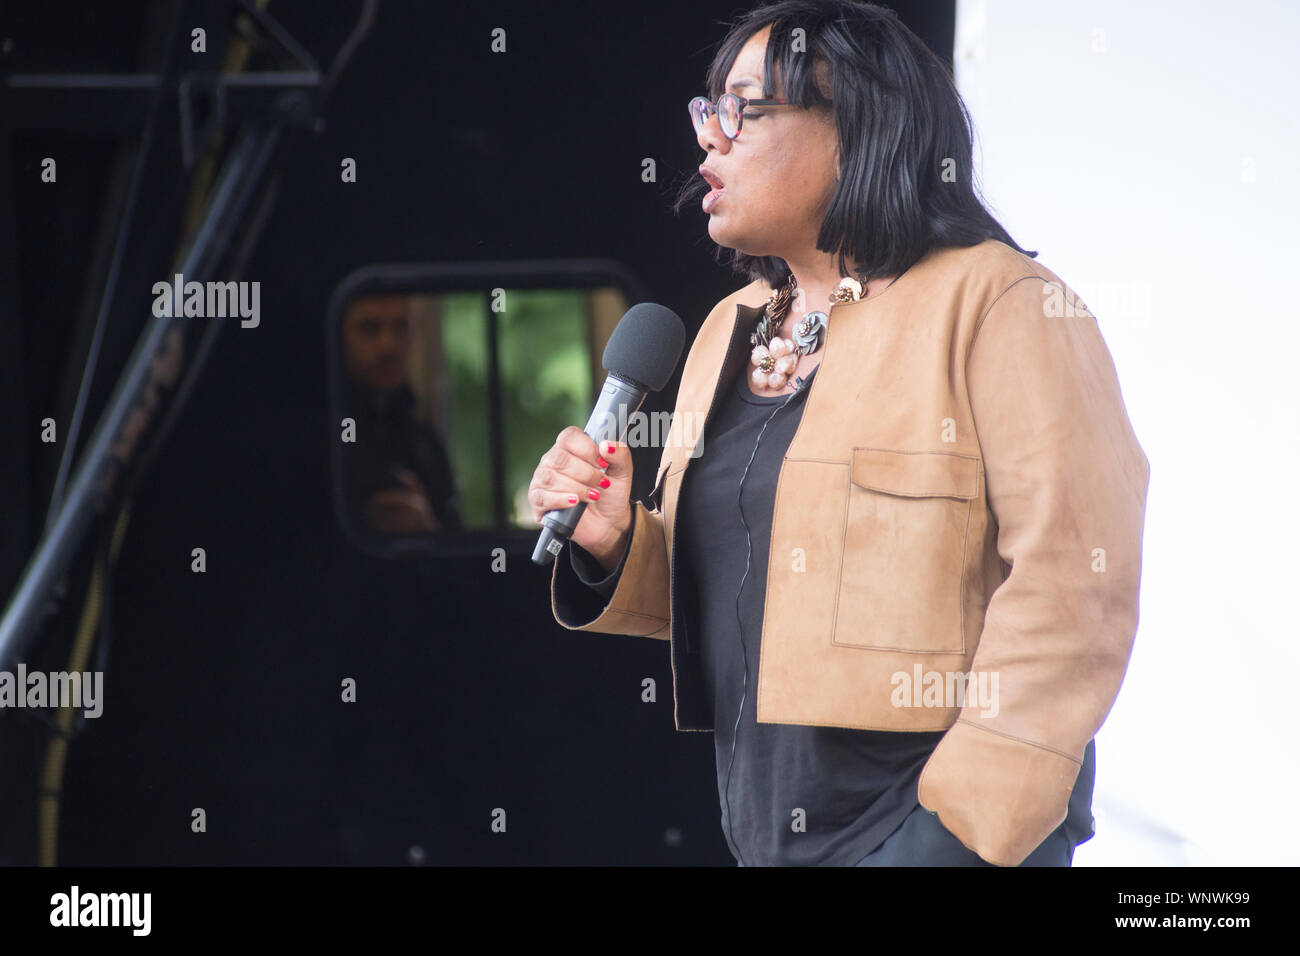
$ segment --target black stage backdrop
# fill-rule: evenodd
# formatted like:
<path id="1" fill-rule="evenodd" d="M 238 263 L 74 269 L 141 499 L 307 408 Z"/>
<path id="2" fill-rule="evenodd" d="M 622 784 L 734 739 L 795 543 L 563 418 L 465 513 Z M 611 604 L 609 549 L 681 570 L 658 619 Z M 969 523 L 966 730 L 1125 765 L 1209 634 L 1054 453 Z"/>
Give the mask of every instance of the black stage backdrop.
<path id="1" fill-rule="evenodd" d="M 65 774 L 58 862 L 69 865 L 240 864 L 732 864 L 720 832 L 711 735 L 675 732 L 666 643 L 568 632 L 550 618 L 549 574 L 512 552 L 511 574 L 494 574 L 483 559 L 382 561 L 359 552 L 339 531 L 331 501 L 324 322 L 329 297 L 344 275 L 368 263 L 604 256 L 625 264 L 656 300 L 682 315 L 691 337 L 712 304 L 744 282 L 714 262 L 702 212 L 670 213 L 671 186 L 702 159 L 685 110 L 737 4 L 673 0 L 644 6 L 589 2 L 387 2 L 326 107 L 322 133 L 297 137 L 284 165 L 275 206 L 242 278 L 261 281 L 261 327 L 228 327 L 155 465 L 138 486 L 108 598 L 109 644 L 104 713 L 73 740 Z M 10 592 L 42 527 L 60 447 L 38 441 L 42 417 L 67 423 L 90 336 L 106 247 L 148 97 L 105 98 L 89 107 L 6 92 L 3 105 L 0 377 L 6 406 L 0 587 Z M 5 3 L 5 73 L 156 70 L 172 4 Z M 176 247 L 183 197 L 175 103 L 165 103 L 91 397 L 92 425 L 145 320 L 153 283 Z M 38 724 L 11 713 L 0 717 L 0 863 L 37 861 L 36 787 L 47 738 Z M 273 0 L 266 9 L 325 64 L 353 24 L 359 5 L 341 0 Z M 952 57 L 952 3 L 903 3 L 895 9 L 945 59 Z M 82 602 L 90 560 L 85 548 L 43 647 L 54 669 Z M 191 19 L 219 39 L 229 18 L 224 3 L 196 3 Z M 59 156 L 58 186 L 40 183 L 41 157 Z M 657 679 L 659 703 L 644 706 L 637 695 L 643 676 Z M 357 704 L 339 704 L 340 679 L 357 679 Z M 507 29 L 508 54 L 489 52 L 492 28 Z M 357 158 L 358 182 L 340 183 L 341 158 Z M 658 183 L 640 181 L 644 156 L 657 158 Z M 508 807 L 508 833 L 492 833 L 491 812 Z M 193 547 L 206 548 L 207 573 L 190 572 Z M 191 831 L 193 809 L 205 809 L 206 833 Z"/>

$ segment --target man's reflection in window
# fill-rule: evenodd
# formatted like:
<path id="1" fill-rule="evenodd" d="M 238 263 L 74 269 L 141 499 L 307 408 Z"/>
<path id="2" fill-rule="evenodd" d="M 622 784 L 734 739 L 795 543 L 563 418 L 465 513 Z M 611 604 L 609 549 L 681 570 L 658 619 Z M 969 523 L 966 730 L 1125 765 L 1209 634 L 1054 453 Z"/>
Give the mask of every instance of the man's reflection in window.
<path id="1" fill-rule="evenodd" d="M 433 429 L 412 417 L 416 397 L 407 381 L 412 335 L 409 295 L 376 295 L 352 301 L 343 322 L 343 351 L 345 358 L 344 414 L 356 420 L 356 444 L 345 446 L 345 481 L 350 506 L 364 528 L 382 535 L 426 534 L 462 530 L 456 486 L 447 450 Z"/>

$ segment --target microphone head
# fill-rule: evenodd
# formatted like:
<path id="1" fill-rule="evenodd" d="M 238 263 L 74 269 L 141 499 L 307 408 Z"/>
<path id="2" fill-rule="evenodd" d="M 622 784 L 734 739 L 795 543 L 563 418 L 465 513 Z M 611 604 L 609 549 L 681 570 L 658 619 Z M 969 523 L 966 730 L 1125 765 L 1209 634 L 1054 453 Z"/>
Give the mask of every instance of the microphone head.
<path id="1" fill-rule="evenodd" d="M 684 323 L 672 310 L 657 304 L 644 302 L 635 305 L 625 313 L 609 339 L 603 354 L 602 363 L 607 372 L 647 387 L 650 391 L 658 392 L 667 384 L 677 366 L 685 341 Z"/>

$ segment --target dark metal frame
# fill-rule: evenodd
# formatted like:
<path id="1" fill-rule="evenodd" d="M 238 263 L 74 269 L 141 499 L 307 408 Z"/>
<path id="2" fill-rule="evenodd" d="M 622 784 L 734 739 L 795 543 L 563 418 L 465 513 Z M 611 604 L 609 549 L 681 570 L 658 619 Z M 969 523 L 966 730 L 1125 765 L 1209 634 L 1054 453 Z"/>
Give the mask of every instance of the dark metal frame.
<path id="1" fill-rule="evenodd" d="M 69 566 L 99 513 L 106 513 L 126 496 L 125 473 L 138 478 L 140 460 L 151 460 L 189 395 L 222 325 L 213 323 L 204 334 L 170 400 L 171 405 L 161 425 L 150 416 L 145 450 L 119 452 L 119 440 L 132 416 L 158 387 L 154 361 L 172 333 L 187 326 L 185 317 L 155 316 L 150 318 L 77 462 L 65 494 L 55 493 L 44 536 L 31 556 L 0 621 L 0 669 L 24 660 L 42 625 L 44 601 Z M 273 179 L 287 135 L 294 129 L 320 130 L 321 92 L 330 88 L 373 21 L 377 0 L 367 0 L 351 33 L 323 79 L 310 56 L 272 19 L 248 0 L 235 0 L 278 43 L 308 69 L 304 74 L 256 74 L 250 83 L 224 74 L 206 81 L 218 87 L 252 86 L 259 93 L 240 111 L 243 122 L 212 187 L 201 224 L 182 250 L 175 269 L 194 281 L 206 281 L 228 262 L 237 272 L 263 221 Z M 85 94 L 114 98 L 122 89 L 135 90 L 152 108 L 169 90 L 171 70 L 150 76 L 88 74 L 10 75 L 6 88 L 5 105 L 19 104 L 28 110 L 27 120 L 44 116 L 49 107 L 30 94 L 40 90 L 59 90 L 71 98 L 56 121 L 81 129 Z M 200 131 L 205 149 L 229 117 L 223 106 L 216 119 Z M 194 127 L 181 134 L 191 150 L 196 146 Z M 15 116 L 7 127 L 40 126 Z M 74 448 L 75 435 L 65 437 L 65 456 Z M 185 92 L 178 88 L 183 122 Z M 177 23 L 188 5 L 177 6 Z M 104 312 L 112 290 L 106 290 Z"/>

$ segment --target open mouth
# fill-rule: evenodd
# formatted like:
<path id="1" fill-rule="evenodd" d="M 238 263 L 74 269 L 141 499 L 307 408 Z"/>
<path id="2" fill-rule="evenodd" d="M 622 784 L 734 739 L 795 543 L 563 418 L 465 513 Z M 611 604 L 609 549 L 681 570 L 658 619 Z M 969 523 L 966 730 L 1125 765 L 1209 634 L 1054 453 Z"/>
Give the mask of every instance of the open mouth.
<path id="1" fill-rule="evenodd" d="M 702 210 L 708 214 L 721 197 L 725 187 L 721 179 L 711 170 L 701 166 L 700 171 L 701 175 L 712 188 L 702 199 Z"/>

